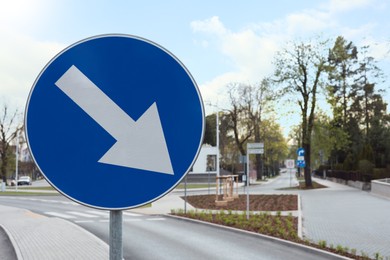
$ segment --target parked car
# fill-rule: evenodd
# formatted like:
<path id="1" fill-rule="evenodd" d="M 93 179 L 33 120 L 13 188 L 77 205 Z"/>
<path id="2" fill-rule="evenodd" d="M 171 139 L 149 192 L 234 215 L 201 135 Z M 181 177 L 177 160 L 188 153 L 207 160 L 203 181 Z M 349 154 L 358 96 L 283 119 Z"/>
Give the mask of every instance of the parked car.
<path id="1" fill-rule="evenodd" d="M 28 176 L 23 176 L 19 178 L 17 184 L 18 182 L 18 186 L 27 185 L 32 185 L 31 178 Z"/>

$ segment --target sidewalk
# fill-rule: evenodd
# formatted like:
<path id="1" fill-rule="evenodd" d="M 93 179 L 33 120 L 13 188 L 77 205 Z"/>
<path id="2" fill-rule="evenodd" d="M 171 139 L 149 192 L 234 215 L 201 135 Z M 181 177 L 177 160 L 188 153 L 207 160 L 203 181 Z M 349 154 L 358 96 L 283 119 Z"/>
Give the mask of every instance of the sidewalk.
<path id="1" fill-rule="evenodd" d="M 352 249 L 356 249 L 358 254 L 364 253 L 371 257 L 378 253 L 382 256 L 390 257 L 390 226 L 389 222 L 390 212 L 390 200 L 372 195 L 368 192 L 357 189 L 344 185 L 325 180 L 314 178 L 315 181 L 328 187 L 323 189 L 301 191 L 304 233 L 305 237 L 318 242 L 320 240 L 326 241 L 328 245 L 332 244 L 335 248 L 339 245 Z"/>
<path id="2" fill-rule="evenodd" d="M 0 225 L 5 231 L 13 244 L 18 260 L 41 260 L 45 259 L 56 260 L 70 260 L 68 259 L 81 260 L 90 259 L 92 260 L 109 258 L 109 249 L 108 245 L 87 231 L 72 223 L 58 218 L 50 218 L 30 212 L 31 211 L 10 207 L 0 206 Z"/>

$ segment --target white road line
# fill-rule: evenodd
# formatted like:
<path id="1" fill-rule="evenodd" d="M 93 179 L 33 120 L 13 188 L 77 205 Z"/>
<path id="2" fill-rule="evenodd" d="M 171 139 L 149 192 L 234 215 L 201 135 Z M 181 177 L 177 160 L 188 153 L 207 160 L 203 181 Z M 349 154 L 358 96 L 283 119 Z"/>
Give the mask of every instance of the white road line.
<path id="1" fill-rule="evenodd" d="M 74 219 L 77 217 L 69 215 L 56 212 L 44 212 L 44 214 L 49 215 L 56 217 L 58 217 L 66 219 Z"/>
<path id="2" fill-rule="evenodd" d="M 69 201 L 71 202 L 66 201 L 52 200 L 41 199 L 31 198 L 21 198 L 13 197 L 9 197 L 9 199 L 20 200 L 36 201 L 52 203 L 59 203 L 69 205 L 81 205 L 75 202 Z"/>
<path id="3" fill-rule="evenodd" d="M 143 215 L 135 213 L 127 212 L 123 212 L 123 215 L 134 217 L 139 217 Z"/>
<path id="4" fill-rule="evenodd" d="M 130 222 L 141 221 L 141 219 L 133 218 L 129 218 L 131 219 L 126 219 L 122 220 L 125 222 Z"/>
<path id="5" fill-rule="evenodd" d="M 97 218 L 98 216 L 85 213 L 81 212 L 73 211 L 67 211 L 66 213 L 78 216 L 90 218 Z"/>
<path id="6" fill-rule="evenodd" d="M 163 218 L 148 218 L 145 220 L 152 221 L 163 221 L 167 219 Z"/>
<path id="7" fill-rule="evenodd" d="M 93 220 L 77 220 L 73 222 L 77 223 L 92 223 L 96 221 Z"/>

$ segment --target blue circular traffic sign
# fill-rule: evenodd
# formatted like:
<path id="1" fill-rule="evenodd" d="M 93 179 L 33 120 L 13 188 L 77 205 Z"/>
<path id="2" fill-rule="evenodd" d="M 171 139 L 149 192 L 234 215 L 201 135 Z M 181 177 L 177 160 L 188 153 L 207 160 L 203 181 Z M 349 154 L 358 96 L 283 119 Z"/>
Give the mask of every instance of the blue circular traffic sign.
<path id="1" fill-rule="evenodd" d="M 128 35 L 100 35 L 83 40 L 68 47 L 52 59 L 39 74 L 31 90 L 27 103 L 25 117 L 25 125 L 28 144 L 34 160 L 48 182 L 64 195 L 79 203 L 96 208 L 112 210 L 134 208 L 151 202 L 163 196 L 171 190 L 182 180 L 193 164 L 199 152 L 204 134 L 204 108 L 199 90 L 190 73 L 176 57 L 164 48 L 146 39 Z"/>

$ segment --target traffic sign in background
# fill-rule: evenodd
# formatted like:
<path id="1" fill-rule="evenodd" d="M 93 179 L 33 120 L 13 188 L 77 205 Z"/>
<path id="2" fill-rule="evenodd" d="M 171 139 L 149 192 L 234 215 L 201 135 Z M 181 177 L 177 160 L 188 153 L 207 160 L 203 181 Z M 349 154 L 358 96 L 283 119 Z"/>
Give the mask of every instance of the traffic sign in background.
<path id="1" fill-rule="evenodd" d="M 297 167 L 301 168 L 305 168 L 306 166 L 306 164 L 304 160 L 303 161 L 301 160 L 297 160 L 297 164 L 296 162 L 297 166 Z"/>
<path id="2" fill-rule="evenodd" d="M 264 143 L 247 143 L 247 148 L 248 154 L 264 154 Z"/>
<path id="3" fill-rule="evenodd" d="M 29 96 L 26 109 L 25 123 L 28 143 L 34 159 L 47 180 L 63 194 L 76 201 L 85 205 L 105 209 L 122 209 L 136 207 L 150 202 L 161 197 L 175 187 L 190 169 L 197 156 L 202 142 L 204 130 L 204 112 L 200 93 L 193 78 L 181 62 L 169 52 L 157 44 L 141 38 L 125 35 L 101 35 L 78 42 L 67 48 L 51 60 L 36 79 Z"/>
<path id="4" fill-rule="evenodd" d="M 296 161 L 297 167 L 301 168 L 305 168 L 306 167 L 305 158 L 305 152 L 304 148 L 298 148 L 297 151 L 297 163 Z"/>
<path id="5" fill-rule="evenodd" d="M 293 159 L 289 159 L 285 161 L 286 168 L 291 169 L 295 168 L 295 161 Z"/>

